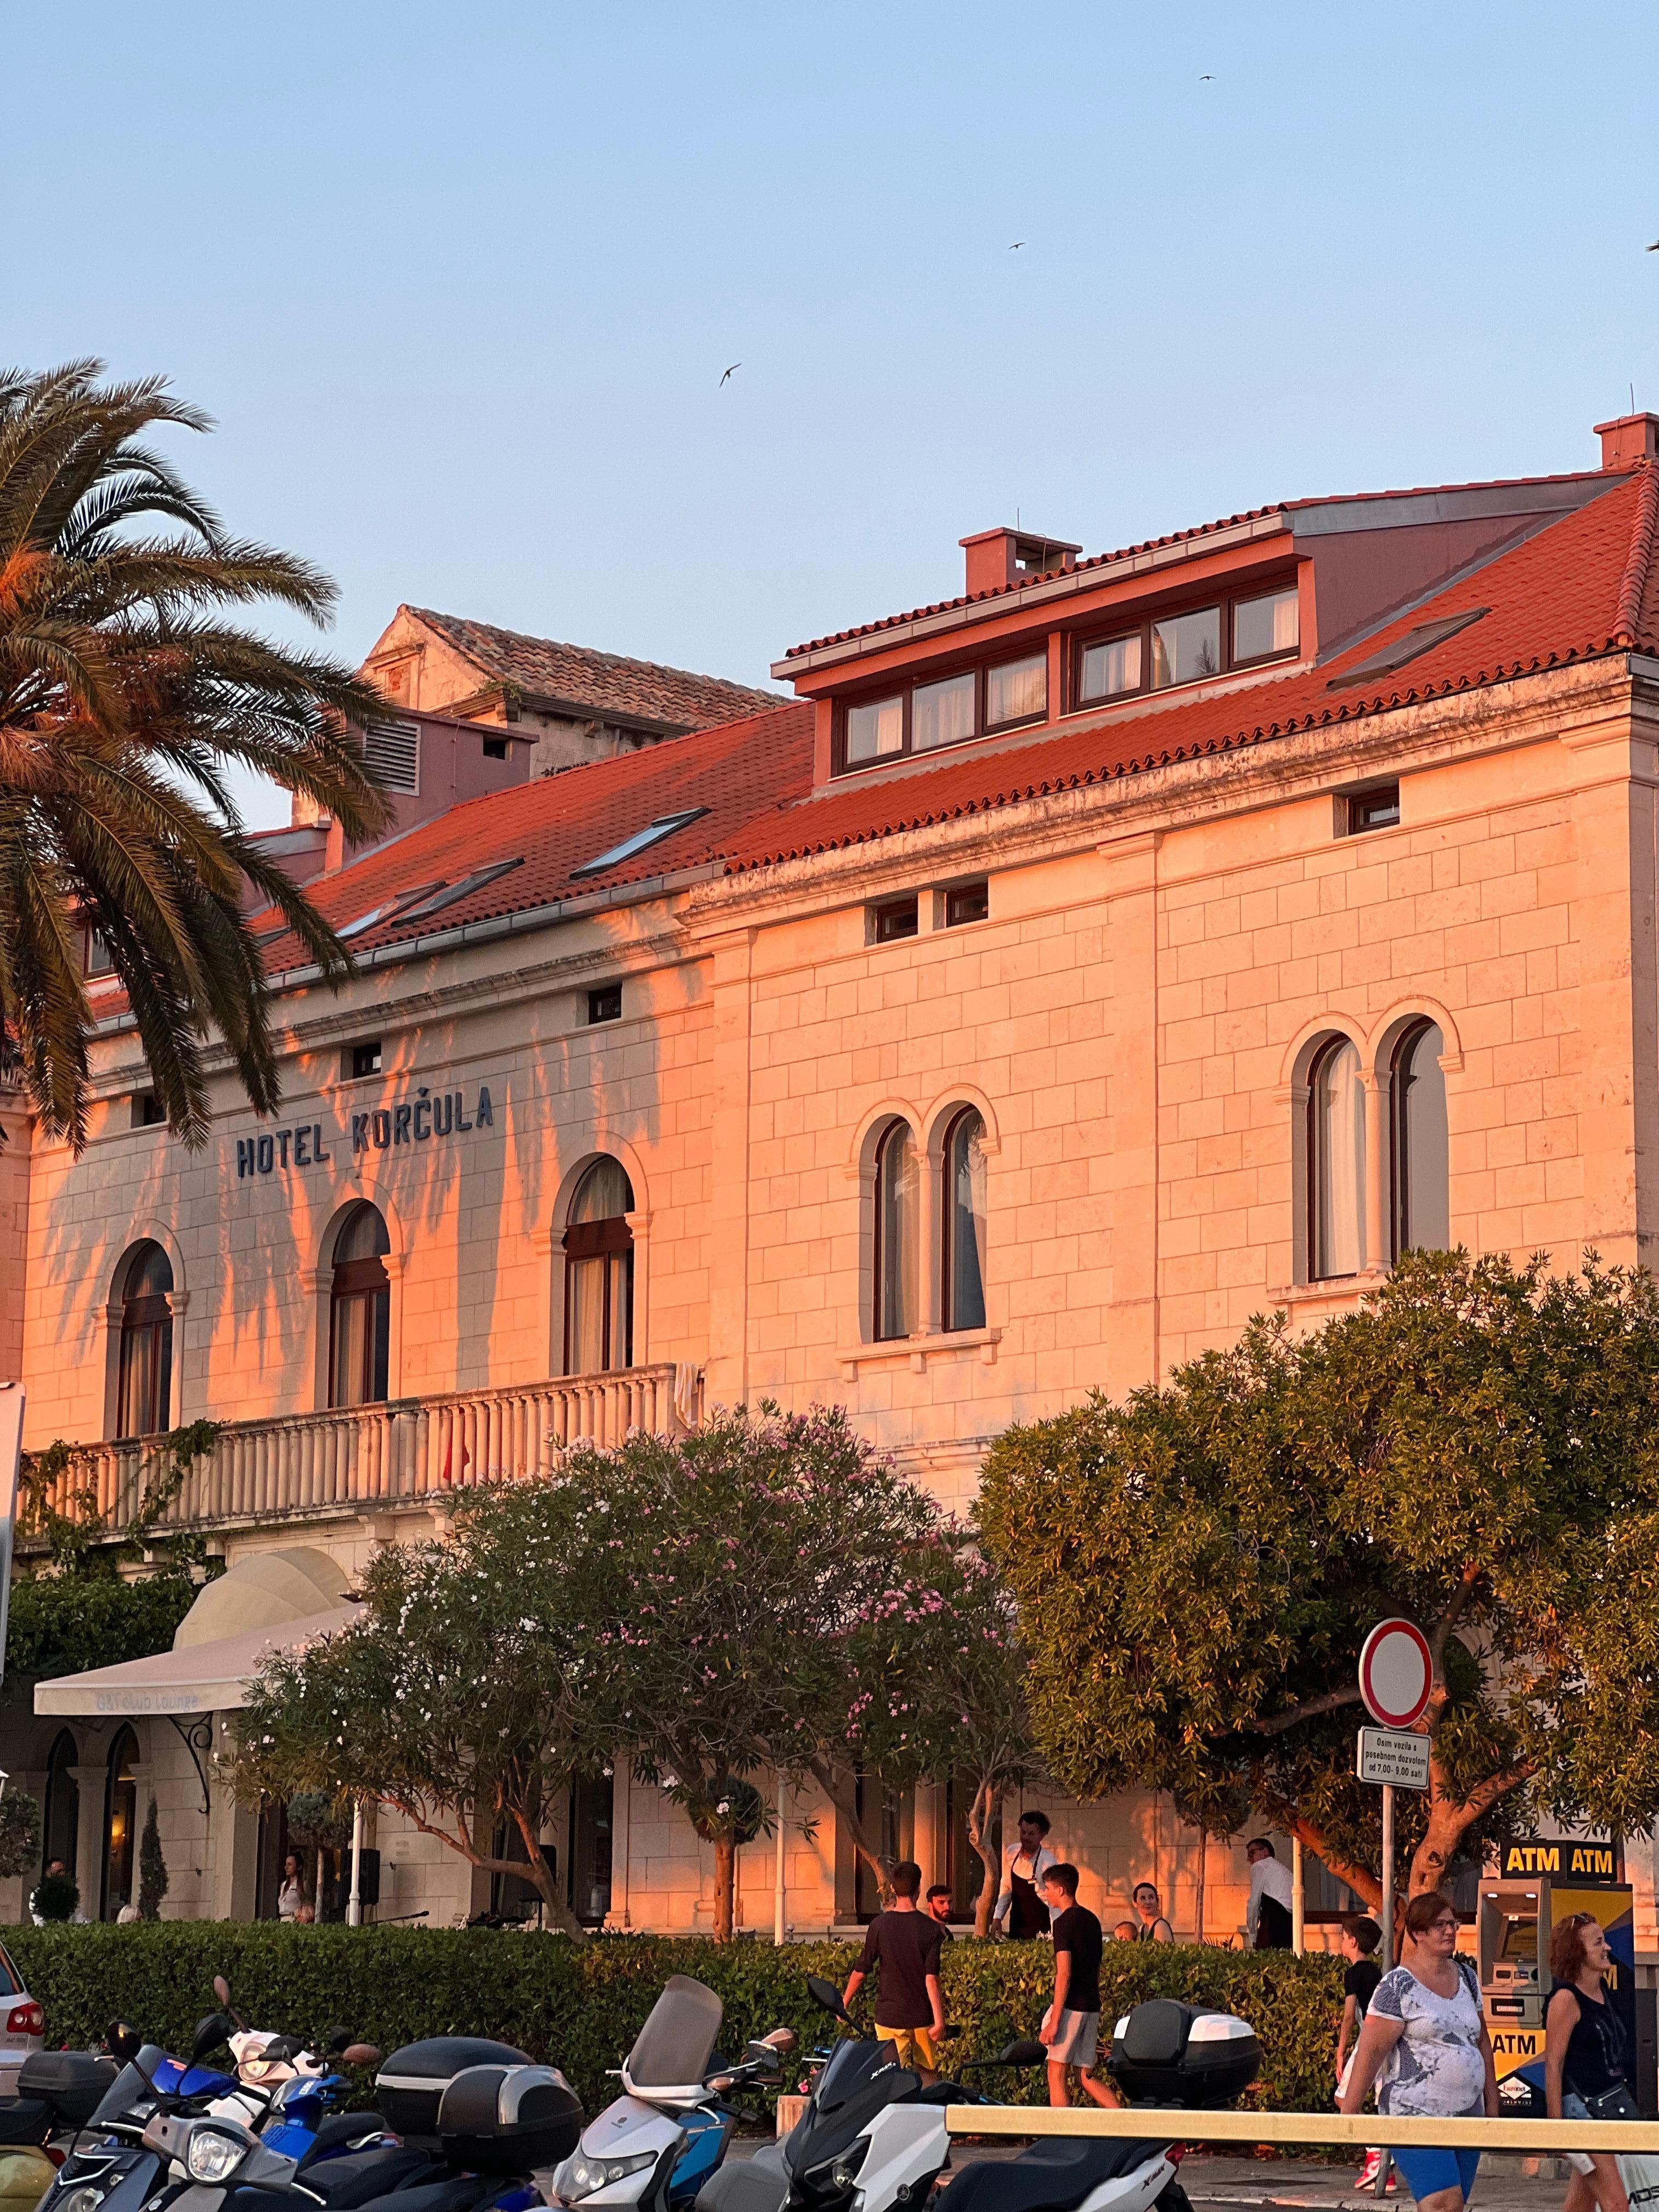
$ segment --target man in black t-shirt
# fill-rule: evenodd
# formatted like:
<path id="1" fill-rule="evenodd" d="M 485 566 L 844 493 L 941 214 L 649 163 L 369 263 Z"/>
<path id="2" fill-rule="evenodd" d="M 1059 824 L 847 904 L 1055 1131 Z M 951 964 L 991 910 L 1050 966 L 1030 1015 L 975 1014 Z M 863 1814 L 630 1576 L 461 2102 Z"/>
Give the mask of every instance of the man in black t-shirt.
<path id="1" fill-rule="evenodd" d="M 921 1877 L 919 1865 L 903 1861 L 893 1869 L 891 1906 L 872 1920 L 862 1952 L 847 1984 L 842 2001 L 848 2012 L 871 1968 L 879 1967 L 875 2018 L 878 2040 L 893 2044 L 899 2063 L 915 2067 L 927 2084 L 939 2078 L 938 2043 L 945 2025 L 939 1968 L 943 1931 L 937 1922 L 917 1908 Z"/>
<path id="2" fill-rule="evenodd" d="M 1055 1994 L 1037 2033 L 1048 2052 L 1047 2069 L 1051 2107 L 1066 2108 L 1069 2104 L 1067 2069 L 1076 2069 L 1085 2094 L 1097 2105 L 1114 2108 L 1120 2101 L 1109 2086 L 1095 2079 L 1101 2003 L 1099 1977 L 1103 1949 L 1103 1934 L 1099 1918 L 1077 1903 L 1078 1869 L 1062 1862 L 1046 1869 L 1042 1887 L 1049 1910 L 1055 1962 Z"/>

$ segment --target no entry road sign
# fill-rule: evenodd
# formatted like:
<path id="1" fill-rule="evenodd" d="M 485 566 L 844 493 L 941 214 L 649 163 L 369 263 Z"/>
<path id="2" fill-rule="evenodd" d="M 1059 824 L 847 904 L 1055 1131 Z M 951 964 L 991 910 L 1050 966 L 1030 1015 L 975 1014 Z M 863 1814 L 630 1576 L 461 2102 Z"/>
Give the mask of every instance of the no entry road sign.
<path id="1" fill-rule="evenodd" d="M 1402 1619 L 1389 1619 L 1377 1625 L 1367 1637 L 1360 1656 L 1358 1683 L 1366 1710 L 1383 1729 L 1398 1731 L 1410 1730 L 1426 1706 L 1432 1681 L 1432 1663 L 1427 1642 L 1415 1625 Z"/>

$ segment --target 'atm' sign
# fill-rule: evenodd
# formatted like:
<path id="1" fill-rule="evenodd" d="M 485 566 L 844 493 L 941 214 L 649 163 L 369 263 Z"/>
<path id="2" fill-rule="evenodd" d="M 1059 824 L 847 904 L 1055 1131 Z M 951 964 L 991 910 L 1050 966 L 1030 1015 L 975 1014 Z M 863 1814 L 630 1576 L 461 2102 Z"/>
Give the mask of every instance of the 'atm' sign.
<path id="1" fill-rule="evenodd" d="M 1618 1878 L 1616 1852 L 1611 1844 L 1562 1840 L 1534 1840 L 1511 1842 L 1504 1847 L 1502 1869 L 1504 1878 L 1549 1876 L 1585 1882 L 1614 1882 Z"/>

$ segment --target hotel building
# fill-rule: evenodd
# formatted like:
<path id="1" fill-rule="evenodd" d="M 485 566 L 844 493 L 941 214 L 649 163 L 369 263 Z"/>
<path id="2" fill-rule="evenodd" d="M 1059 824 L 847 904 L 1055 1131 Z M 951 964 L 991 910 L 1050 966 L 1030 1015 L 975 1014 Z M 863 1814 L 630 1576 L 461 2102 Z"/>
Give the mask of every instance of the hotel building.
<path id="1" fill-rule="evenodd" d="M 1409 1243 L 1651 1263 L 1659 1221 L 1658 416 L 1601 425 L 1599 465 L 1569 475 L 1282 502 L 1106 554 L 1006 528 L 968 538 L 962 595 L 796 647 L 771 672 L 794 697 L 640 684 L 565 648 L 404 609 L 368 662 L 387 691 L 400 834 L 353 858 L 328 823 L 295 820 L 292 864 L 357 952 L 356 978 L 330 993 L 283 935 L 268 943 L 284 1073 L 281 1116 L 256 1120 L 221 1060 L 213 1139 L 192 1154 L 150 1120 L 144 1066 L 114 987 L 94 982 L 96 1114 L 80 1161 L 4 1103 L 3 1363 L 26 1382 L 29 1441 L 73 1440 L 106 1506 L 132 1497 L 150 1435 L 203 1418 L 222 1425 L 166 1514 L 226 1559 L 172 1655 L 40 1689 L 8 1711 L 3 1763 L 40 1793 L 94 1915 L 127 1894 L 134 1816 L 155 1796 L 179 1915 L 270 1912 L 282 1826 L 234 1805 L 214 1772 L 259 1639 L 339 1607 L 372 1547 L 432 1534 L 459 1485 L 534 1470 L 567 1438 L 693 1425 L 713 1403 L 830 1401 L 955 1506 L 969 1502 L 986 1446 L 1006 1425 L 1146 1382 L 1276 1306 L 1303 1328 L 1350 1308 Z M 622 1771 L 565 1808 L 552 1838 L 583 1917 L 636 1929 L 708 1926 L 713 1858 L 675 1808 Z M 1199 1847 L 1162 1799 L 1078 1806 L 1048 1794 L 1055 1843 L 1085 1869 L 1085 1899 L 1121 1917 L 1133 1880 L 1155 1879 L 1182 1934 L 1197 1921 Z M 379 1911 L 447 1922 L 491 1905 L 489 1880 L 383 1815 Z M 850 1852 L 830 1814 L 787 1836 L 787 1918 L 801 1935 L 848 1923 L 860 1907 Z M 884 1815 L 928 1875 L 970 1885 L 951 1791 L 933 1788 Z M 1210 1848 L 1205 1933 L 1239 1929 L 1247 1870 Z M 772 1926 L 773 1849 L 739 1855 L 741 1924 Z M 1642 1949 L 1656 1944 L 1646 1853 L 1632 1852 Z M 1338 1901 L 1315 1869 L 1310 1905 Z"/>

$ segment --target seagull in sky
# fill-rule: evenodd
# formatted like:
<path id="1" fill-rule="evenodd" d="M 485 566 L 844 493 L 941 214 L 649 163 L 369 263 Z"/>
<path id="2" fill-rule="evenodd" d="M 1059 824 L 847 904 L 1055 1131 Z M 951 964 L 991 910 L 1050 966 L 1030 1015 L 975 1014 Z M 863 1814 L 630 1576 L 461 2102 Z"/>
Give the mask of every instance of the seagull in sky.
<path id="1" fill-rule="evenodd" d="M 1200 76 L 1198 81 L 1201 82 L 1214 82 L 1212 75 L 1207 73 Z"/>
<path id="2" fill-rule="evenodd" d="M 1653 244 L 1650 245 L 1645 250 L 1650 252 L 1659 252 L 1659 240 L 1656 240 Z"/>
<path id="3" fill-rule="evenodd" d="M 743 364 L 739 362 L 730 365 L 726 369 L 720 381 L 721 386 L 731 379 L 733 374 Z"/>
<path id="4" fill-rule="evenodd" d="M 1011 251 L 1020 250 L 1027 241 L 1018 240 L 1012 243 L 1007 250 Z"/>

